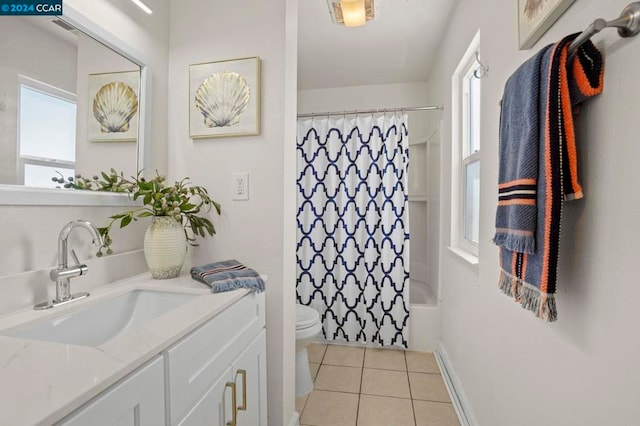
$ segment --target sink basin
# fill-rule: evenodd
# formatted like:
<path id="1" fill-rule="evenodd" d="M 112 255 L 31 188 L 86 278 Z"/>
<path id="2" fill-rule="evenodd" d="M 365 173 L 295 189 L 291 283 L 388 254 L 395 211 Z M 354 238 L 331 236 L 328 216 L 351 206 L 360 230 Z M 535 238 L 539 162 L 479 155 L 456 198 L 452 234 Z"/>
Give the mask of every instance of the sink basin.
<path id="1" fill-rule="evenodd" d="M 62 316 L 57 317 L 29 328 L 14 332 L 4 333 L 6 335 L 22 338 L 94 347 L 102 344 L 125 332 L 135 329 L 156 318 L 201 295 L 192 294 L 146 290 L 134 290 L 124 294 L 96 303 L 85 308 Z"/>

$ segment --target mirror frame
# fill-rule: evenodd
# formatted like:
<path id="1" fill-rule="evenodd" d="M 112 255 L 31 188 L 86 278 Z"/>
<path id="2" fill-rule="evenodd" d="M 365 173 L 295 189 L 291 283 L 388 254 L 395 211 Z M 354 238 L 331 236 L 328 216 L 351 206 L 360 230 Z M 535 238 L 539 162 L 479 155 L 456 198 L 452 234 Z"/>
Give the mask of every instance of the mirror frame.
<path id="1" fill-rule="evenodd" d="M 152 74 L 149 64 L 151 63 L 148 57 L 70 6 L 65 5 L 63 15 L 58 17 L 134 63 L 140 66 L 139 121 L 137 148 L 137 170 L 144 170 L 143 174 L 147 175 L 145 167 L 149 162 L 150 156 L 151 115 L 152 87 Z M 137 206 L 140 202 L 134 202 L 128 194 L 91 191 L 39 188 L 0 184 L 0 205 L 44 205 L 85 206 Z"/>

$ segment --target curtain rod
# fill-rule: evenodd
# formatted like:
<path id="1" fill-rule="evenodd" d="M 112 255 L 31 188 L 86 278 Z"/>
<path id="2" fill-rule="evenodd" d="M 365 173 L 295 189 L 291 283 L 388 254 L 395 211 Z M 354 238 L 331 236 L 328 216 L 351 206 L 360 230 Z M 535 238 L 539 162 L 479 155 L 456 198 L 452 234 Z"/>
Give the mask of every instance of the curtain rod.
<path id="1" fill-rule="evenodd" d="M 296 116 L 299 118 L 307 118 L 342 115 L 365 114 L 382 113 L 391 112 L 395 112 L 402 111 L 400 112 L 416 111 L 442 110 L 444 106 L 423 106 L 421 107 L 409 107 L 389 108 L 381 109 L 359 110 L 344 111 L 311 113 L 299 114 Z"/>

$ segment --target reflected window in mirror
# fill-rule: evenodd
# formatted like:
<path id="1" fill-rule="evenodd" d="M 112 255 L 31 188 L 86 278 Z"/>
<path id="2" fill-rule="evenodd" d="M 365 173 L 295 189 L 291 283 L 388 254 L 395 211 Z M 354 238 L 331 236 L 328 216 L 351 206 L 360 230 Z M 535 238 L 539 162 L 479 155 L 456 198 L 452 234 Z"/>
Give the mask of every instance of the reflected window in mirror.
<path id="1" fill-rule="evenodd" d="M 92 176 L 112 167 L 134 176 L 138 170 L 138 135 L 140 119 L 139 114 L 140 66 L 136 63 L 69 24 L 57 18 L 11 16 L 3 18 L 3 23 L 0 27 L 0 37 L 7 40 L 20 39 L 20 44 L 5 43 L 0 46 L 0 93 L 5 93 L 5 109 L 0 114 L 0 184 L 16 185 L 41 188 L 63 186 L 52 181 L 52 177 L 68 177 L 76 173 Z M 97 92 L 110 82 L 120 90 L 126 84 L 125 102 L 127 100 L 126 123 L 114 130 L 97 119 L 113 121 L 108 104 L 112 92 L 105 90 L 98 97 Z M 94 99 L 101 101 L 99 114 L 95 112 Z M 114 103 L 122 100 L 116 97 Z"/>
<path id="2" fill-rule="evenodd" d="M 31 187 L 44 187 L 55 188 L 58 184 L 52 181 L 52 177 L 56 176 L 65 179 L 75 174 L 76 126 L 77 107 L 75 94 L 23 76 L 19 76 L 20 85 L 19 98 L 18 131 L 19 135 L 18 158 L 18 183 Z"/>

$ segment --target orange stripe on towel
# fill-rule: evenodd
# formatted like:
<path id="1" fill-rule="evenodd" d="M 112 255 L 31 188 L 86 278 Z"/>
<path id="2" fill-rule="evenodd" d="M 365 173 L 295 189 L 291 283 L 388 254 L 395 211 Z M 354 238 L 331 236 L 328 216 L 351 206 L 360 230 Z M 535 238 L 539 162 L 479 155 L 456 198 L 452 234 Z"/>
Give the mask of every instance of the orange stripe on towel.
<path id="1" fill-rule="evenodd" d="M 536 179 L 518 179 L 516 180 L 507 182 L 499 184 L 500 189 L 509 187 L 517 185 L 535 185 L 536 183 Z"/>
<path id="2" fill-rule="evenodd" d="M 545 153 L 544 157 L 545 163 L 544 169 L 545 175 L 545 188 L 547 196 L 545 198 L 545 206 L 544 241 L 541 242 L 541 247 L 543 247 L 542 266 L 540 286 L 540 291 L 546 293 L 548 286 L 549 256 L 550 258 L 549 247 L 549 243 L 551 230 L 552 204 L 552 180 L 551 149 L 551 139 L 549 121 L 548 118 L 545 122 L 544 149 Z M 550 112 L 549 109 L 551 101 L 550 96 L 550 89 L 547 94 L 545 113 L 545 117 L 549 117 Z M 551 59 L 555 54 L 558 46 L 555 44 L 551 53 Z M 549 87 L 551 84 L 550 79 L 553 77 L 549 74 L 547 77 Z"/>
<path id="3" fill-rule="evenodd" d="M 514 199 L 510 200 L 506 200 L 497 202 L 499 206 L 514 205 L 530 205 L 535 206 L 536 204 L 536 200 L 534 199 Z"/>
<path id="4" fill-rule="evenodd" d="M 581 93 L 585 95 L 590 97 L 599 94 L 603 91 L 603 72 L 600 72 L 598 86 L 594 87 L 591 84 L 585 73 L 584 68 L 578 59 L 573 60 L 573 72 L 576 83 Z"/>
<path id="5" fill-rule="evenodd" d="M 560 78 L 561 82 L 560 86 L 562 106 L 564 126 L 565 130 L 566 142 L 571 179 L 572 194 L 574 194 L 574 199 L 579 199 L 583 197 L 582 189 L 578 181 L 578 169 L 574 127 L 567 71 L 565 67 L 560 67 Z M 563 49 L 561 56 L 561 64 L 565 63 L 567 55 L 568 46 Z"/>

